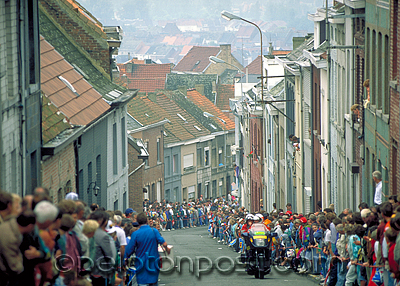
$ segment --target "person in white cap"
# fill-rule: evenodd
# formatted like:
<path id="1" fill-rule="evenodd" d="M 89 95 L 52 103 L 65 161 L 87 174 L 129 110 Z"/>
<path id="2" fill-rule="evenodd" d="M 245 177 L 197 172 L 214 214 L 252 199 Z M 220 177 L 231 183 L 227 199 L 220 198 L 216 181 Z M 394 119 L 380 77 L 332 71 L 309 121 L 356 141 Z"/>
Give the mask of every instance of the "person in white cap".
<path id="1" fill-rule="evenodd" d="M 79 200 L 78 194 L 75 193 L 75 192 L 71 192 L 67 194 L 65 198 L 67 200 L 72 200 L 76 201 Z"/>

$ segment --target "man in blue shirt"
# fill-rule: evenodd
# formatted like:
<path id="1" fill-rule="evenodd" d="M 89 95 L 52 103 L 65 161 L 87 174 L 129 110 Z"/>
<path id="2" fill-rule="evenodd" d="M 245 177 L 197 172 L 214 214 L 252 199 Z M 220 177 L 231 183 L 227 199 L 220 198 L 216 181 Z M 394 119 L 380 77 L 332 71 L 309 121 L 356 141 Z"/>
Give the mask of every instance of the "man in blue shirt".
<path id="1" fill-rule="evenodd" d="M 158 244 L 163 245 L 168 254 L 170 251 L 164 239 L 157 230 L 147 225 L 147 221 L 148 221 L 146 213 L 143 212 L 137 215 L 137 221 L 139 224 L 139 229 L 132 233 L 130 241 L 125 250 L 125 258 L 129 258 L 134 252 L 136 256 L 135 264 L 137 272 L 136 276 L 138 285 L 144 285 L 155 286 L 158 284 L 159 266 L 159 261 Z"/>

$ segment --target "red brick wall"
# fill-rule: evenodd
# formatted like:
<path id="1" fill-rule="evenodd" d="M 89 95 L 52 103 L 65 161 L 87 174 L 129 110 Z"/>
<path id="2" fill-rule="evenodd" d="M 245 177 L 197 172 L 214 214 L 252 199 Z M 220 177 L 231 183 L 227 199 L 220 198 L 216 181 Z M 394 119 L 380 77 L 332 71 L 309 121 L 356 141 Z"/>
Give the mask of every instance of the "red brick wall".
<path id="1" fill-rule="evenodd" d="M 389 186 L 390 194 L 397 194 L 398 188 L 400 186 L 399 181 L 400 176 L 399 155 L 398 149 L 399 137 L 399 94 L 397 90 L 390 88 L 390 122 L 389 126 L 390 130 L 390 151 L 389 174 Z M 398 56 L 400 54 L 399 35 L 400 26 L 399 25 L 399 4 L 397 0 L 395 1 L 391 1 L 390 16 L 391 25 L 390 30 L 390 80 L 396 80 L 397 85 L 399 84 L 398 71 L 398 67 L 400 63 Z"/>
<path id="2" fill-rule="evenodd" d="M 75 157 L 73 145 L 71 142 L 64 150 L 53 156 L 46 159 L 42 162 L 42 185 L 50 190 L 50 193 L 53 198 L 53 202 L 56 203 L 58 202 L 58 191 L 61 187 L 62 191 L 62 197 L 65 197 L 66 188 L 65 187 L 68 181 L 71 181 L 71 191 L 76 192 L 75 181 Z"/>
<path id="3" fill-rule="evenodd" d="M 128 207 L 133 208 L 135 211 L 140 212 L 143 210 L 143 174 L 144 166 L 134 173 L 128 178 L 129 186 L 129 197 L 128 201 L 129 203 Z M 144 160 L 138 159 L 138 152 L 128 143 L 128 158 L 129 170 L 128 174 L 129 174 L 144 162 L 142 161 Z"/>
<path id="4" fill-rule="evenodd" d="M 97 26 L 82 14 L 79 11 L 73 10 L 71 4 L 65 1 L 59 0 L 40 0 L 40 3 L 57 23 L 61 25 L 70 36 L 101 66 L 108 75 L 110 71 L 110 55 L 105 33 Z"/>
<path id="5" fill-rule="evenodd" d="M 355 99 L 355 103 L 359 104 L 360 114 L 363 114 L 363 101 L 364 89 L 363 85 L 364 79 L 364 68 L 365 64 L 364 61 L 365 57 L 364 53 L 364 49 L 356 49 L 355 52 L 356 59 L 355 64 L 355 82 L 356 90 Z M 363 200 L 362 193 L 362 183 L 363 163 L 364 163 L 360 153 L 361 147 L 364 143 L 362 135 L 362 122 L 363 118 L 361 116 L 360 128 L 361 126 L 360 132 L 354 131 L 354 138 L 355 142 L 354 146 L 355 162 L 359 165 L 360 169 L 360 173 L 359 180 L 359 190 L 360 202 L 364 201 Z M 360 18 L 354 18 L 355 35 L 354 37 L 356 45 L 364 45 L 364 35 L 362 32 L 365 28 L 365 23 L 364 19 Z M 359 139 L 357 138 L 362 137 Z"/>

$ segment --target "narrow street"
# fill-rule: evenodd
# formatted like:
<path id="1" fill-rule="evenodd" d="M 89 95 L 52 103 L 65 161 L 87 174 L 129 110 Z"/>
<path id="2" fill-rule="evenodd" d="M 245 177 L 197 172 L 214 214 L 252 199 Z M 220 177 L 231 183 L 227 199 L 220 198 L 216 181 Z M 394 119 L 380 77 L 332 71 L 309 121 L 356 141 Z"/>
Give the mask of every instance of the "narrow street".
<path id="1" fill-rule="evenodd" d="M 190 257 L 193 261 L 195 273 L 196 264 L 195 261 L 196 256 L 208 257 L 212 261 L 213 265 L 212 269 L 207 273 L 199 273 L 201 278 L 197 278 L 194 273 L 190 272 L 188 259 L 182 259 L 180 273 L 178 271 L 179 268 L 175 264 L 175 269 L 168 273 L 161 273 L 159 279 L 159 285 L 218 285 L 222 286 L 243 285 L 291 285 L 302 286 L 317 285 L 309 277 L 302 275 L 298 275 L 291 272 L 282 275 L 274 270 L 262 280 L 256 279 L 252 276 L 247 275 L 244 271 L 242 267 L 237 265 L 234 270 L 228 274 L 224 274 L 217 270 L 216 261 L 220 258 L 219 269 L 229 269 L 232 265 L 227 258 L 221 259 L 221 257 L 228 257 L 235 260 L 239 255 L 226 245 L 220 244 L 208 236 L 207 227 L 198 227 L 189 229 L 166 232 L 161 233 L 169 245 L 173 245 L 173 254 L 176 262 L 179 257 Z M 205 258 L 200 263 L 200 269 L 206 269 L 208 264 Z"/>

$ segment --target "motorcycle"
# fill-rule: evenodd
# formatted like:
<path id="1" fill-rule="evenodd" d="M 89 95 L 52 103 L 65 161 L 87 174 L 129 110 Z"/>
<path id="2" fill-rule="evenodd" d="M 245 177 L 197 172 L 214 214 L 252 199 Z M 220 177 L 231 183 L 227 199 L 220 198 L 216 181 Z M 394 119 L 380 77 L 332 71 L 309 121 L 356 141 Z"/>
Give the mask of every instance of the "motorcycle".
<path id="1" fill-rule="evenodd" d="M 254 275 L 258 279 L 263 279 L 265 275 L 271 273 L 271 246 L 272 238 L 278 236 L 277 233 L 271 232 L 266 228 L 264 224 L 260 223 L 253 224 L 248 233 L 244 233 L 242 234 L 244 238 L 246 246 L 246 253 L 241 255 L 241 262 L 246 264 L 246 270 L 248 275 Z"/>

